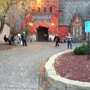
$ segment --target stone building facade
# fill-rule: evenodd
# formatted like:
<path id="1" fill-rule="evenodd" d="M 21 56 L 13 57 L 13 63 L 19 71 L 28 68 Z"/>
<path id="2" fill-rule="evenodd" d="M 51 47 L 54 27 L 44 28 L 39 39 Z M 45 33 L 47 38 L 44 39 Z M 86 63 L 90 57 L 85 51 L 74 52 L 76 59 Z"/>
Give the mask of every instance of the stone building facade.
<path id="1" fill-rule="evenodd" d="M 78 35 L 79 39 L 83 38 L 81 39 L 86 39 L 87 33 L 85 33 L 85 23 L 84 25 L 85 21 L 90 21 L 90 0 L 60 0 L 60 10 L 62 13 L 60 16 L 60 21 L 59 25 L 62 26 L 68 26 L 72 27 L 72 21 L 75 26 L 75 21 L 74 23 L 73 19 L 76 13 L 79 13 L 79 15 L 82 19 L 82 22 L 81 22 L 83 25 L 81 27 L 83 31 L 82 30 L 82 37 L 78 34 Z M 75 37 L 75 36 L 72 32 L 73 32 L 73 28 L 70 28 L 71 33 L 72 33 L 73 37 Z M 80 33 L 81 31 L 81 29 L 77 29 L 80 31 L 78 33 Z M 77 24 L 76 25 L 78 28 Z M 79 24 L 80 26 L 80 23 Z"/>
<path id="2" fill-rule="evenodd" d="M 73 28 L 72 27 L 72 22 L 76 12 L 79 13 L 80 17 L 81 17 L 82 21 L 81 23 L 83 24 L 82 29 L 83 30 L 82 33 L 83 31 L 82 39 L 85 39 L 86 34 L 85 32 L 85 28 L 84 30 L 85 26 L 84 25 L 85 21 L 89 21 L 90 19 L 90 0 L 40 0 L 43 1 L 43 6 L 39 8 L 38 5 L 35 4 L 36 7 L 37 5 L 37 11 L 36 9 L 35 13 L 33 9 L 31 9 L 30 14 L 34 19 L 33 23 L 32 21 L 34 28 L 36 23 L 37 25 L 38 23 L 36 30 L 37 32 L 33 35 L 35 38 L 35 40 L 39 41 L 41 39 L 48 41 L 50 39 L 51 41 L 51 36 L 53 37 L 55 36 L 51 35 L 52 34 L 47 31 L 49 31 L 49 27 L 47 27 L 49 23 L 49 26 L 54 27 L 55 25 L 57 26 L 56 31 L 58 31 L 58 29 L 61 34 L 61 29 L 62 31 L 63 27 L 68 27 L 70 30 L 73 36 L 74 35 L 73 37 L 75 37 L 75 35 L 72 32 Z M 56 19 L 51 21 L 51 16 L 57 9 L 59 12 L 59 16 L 60 17 L 56 16 L 57 17 Z M 39 22 L 43 21 L 48 24 L 45 25 L 44 22 L 42 26 L 42 23 Z M 22 22 L 21 20 L 20 24 L 21 22 L 20 27 L 22 23 Z M 58 28 L 59 25 L 60 29 L 60 31 Z M 54 26 L 52 26 L 50 25 L 54 24 Z M 50 3 L 46 3 L 48 2 L 50 1 Z M 79 32 L 80 34 L 80 30 L 78 30 Z M 33 30 L 33 28 L 30 29 Z M 32 27 L 31 25 L 30 27 Z M 84 38 L 83 36 L 84 34 Z M 53 8 L 50 8 L 51 7 Z M 45 32 L 46 31 L 48 32 Z M 42 37 L 44 38 L 41 38 Z"/>
<path id="3" fill-rule="evenodd" d="M 72 21 L 70 25 L 70 31 L 74 39 L 74 40 L 78 40 L 79 41 L 85 39 L 84 31 L 83 28 L 83 24 L 81 16 L 80 17 L 79 13 L 75 13 L 75 16 L 74 16 Z"/>
<path id="4" fill-rule="evenodd" d="M 90 0 L 60 0 L 60 11 L 62 11 L 62 15 L 60 15 L 60 25 L 70 25 L 73 18 L 76 12 L 78 12 L 81 16 L 83 20 L 83 22 L 90 20 Z"/>

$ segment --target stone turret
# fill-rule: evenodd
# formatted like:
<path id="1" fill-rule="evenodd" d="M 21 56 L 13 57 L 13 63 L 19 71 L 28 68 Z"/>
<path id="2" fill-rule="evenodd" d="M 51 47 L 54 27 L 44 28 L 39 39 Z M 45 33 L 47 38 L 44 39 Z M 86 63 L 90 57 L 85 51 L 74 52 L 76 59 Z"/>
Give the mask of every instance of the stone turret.
<path id="1" fill-rule="evenodd" d="M 74 17 L 73 18 L 73 19 L 70 26 L 70 31 L 74 39 L 79 40 L 79 41 L 84 39 L 85 35 L 83 34 L 85 34 L 83 29 L 83 25 L 82 18 L 79 13 L 76 12 Z"/>

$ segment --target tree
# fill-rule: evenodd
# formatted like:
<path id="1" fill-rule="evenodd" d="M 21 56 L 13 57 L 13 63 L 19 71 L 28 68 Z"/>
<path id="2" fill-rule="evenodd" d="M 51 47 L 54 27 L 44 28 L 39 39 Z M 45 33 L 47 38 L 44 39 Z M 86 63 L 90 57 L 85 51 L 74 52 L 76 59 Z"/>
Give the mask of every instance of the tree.
<path id="1" fill-rule="evenodd" d="M 7 22 L 10 26 L 12 31 L 13 31 L 18 27 L 20 28 L 18 29 L 22 29 L 20 27 L 21 24 L 22 26 L 22 23 L 25 19 L 27 14 L 31 12 L 30 11 L 32 8 L 33 7 L 35 6 L 35 2 L 32 0 L 0 0 L 0 19 L 1 23 L 0 28 L 0 33 L 1 33 L 4 26 L 5 21 L 7 21 Z"/>
<path id="2" fill-rule="evenodd" d="M 1 23 L 0 28 L 0 33 L 1 33 L 4 26 L 6 15 L 7 17 L 7 13 L 9 9 L 12 5 L 16 4 L 22 0 L 0 0 L 0 21 L 1 21 L 0 25 Z"/>

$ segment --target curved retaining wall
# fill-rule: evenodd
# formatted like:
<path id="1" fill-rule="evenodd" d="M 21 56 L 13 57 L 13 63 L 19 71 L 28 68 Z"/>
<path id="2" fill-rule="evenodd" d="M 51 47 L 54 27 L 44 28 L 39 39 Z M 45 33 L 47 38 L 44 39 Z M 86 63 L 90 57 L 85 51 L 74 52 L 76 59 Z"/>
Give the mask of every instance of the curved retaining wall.
<path id="1" fill-rule="evenodd" d="M 46 79 L 48 80 L 53 88 L 55 88 L 55 90 L 90 90 L 90 83 L 88 82 L 84 82 L 72 80 L 61 77 L 57 75 L 55 69 L 54 68 L 54 64 L 55 58 L 62 54 L 66 53 L 67 52 L 71 51 L 73 50 L 68 50 L 70 51 L 67 51 L 60 53 L 53 55 L 55 56 L 50 57 L 48 61 L 45 65 L 45 70 L 46 68 L 45 75 Z"/>

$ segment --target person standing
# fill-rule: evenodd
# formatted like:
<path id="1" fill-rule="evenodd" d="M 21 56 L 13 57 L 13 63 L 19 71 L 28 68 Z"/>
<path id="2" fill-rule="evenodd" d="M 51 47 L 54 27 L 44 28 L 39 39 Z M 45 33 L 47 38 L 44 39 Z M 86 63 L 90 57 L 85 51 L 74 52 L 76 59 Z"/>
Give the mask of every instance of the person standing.
<path id="1" fill-rule="evenodd" d="M 66 35 L 67 45 L 68 50 L 69 48 L 72 49 L 72 37 L 70 33 L 69 32 L 67 37 Z"/>
<path id="2" fill-rule="evenodd" d="M 55 47 L 59 46 L 57 47 L 59 47 L 60 37 L 57 35 L 55 35 L 54 40 L 56 42 Z"/>
<path id="3" fill-rule="evenodd" d="M 27 45 L 26 41 L 27 37 L 24 31 L 22 35 L 22 40 L 23 46 L 27 46 Z"/>
<path id="4" fill-rule="evenodd" d="M 22 34 L 18 33 L 19 40 L 21 43 L 21 35 Z"/>

